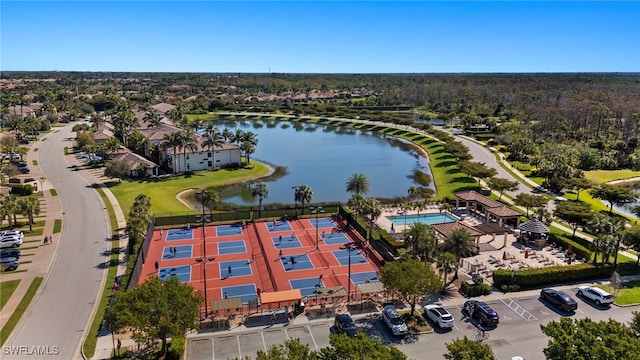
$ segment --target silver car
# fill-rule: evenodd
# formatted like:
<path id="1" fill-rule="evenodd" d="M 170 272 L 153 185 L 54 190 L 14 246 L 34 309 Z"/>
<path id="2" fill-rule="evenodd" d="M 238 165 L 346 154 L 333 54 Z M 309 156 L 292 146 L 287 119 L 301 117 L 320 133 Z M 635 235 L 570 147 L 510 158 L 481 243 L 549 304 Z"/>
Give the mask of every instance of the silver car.
<path id="1" fill-rule="evenodd" d="M 3 271 L 11 271 L 16 270 L 19 266 L 19 258 L 7 257 L 5 258 L 0 258 L 0 270 Z"/>
<path id="2" fill-rule="evenodd" d="M 4 236 L 0 238 L 0 248 L 9 248 L 13 247 L 14 248 L 21 246 L 23 241 L 21 237 L 15 236 Z"/>

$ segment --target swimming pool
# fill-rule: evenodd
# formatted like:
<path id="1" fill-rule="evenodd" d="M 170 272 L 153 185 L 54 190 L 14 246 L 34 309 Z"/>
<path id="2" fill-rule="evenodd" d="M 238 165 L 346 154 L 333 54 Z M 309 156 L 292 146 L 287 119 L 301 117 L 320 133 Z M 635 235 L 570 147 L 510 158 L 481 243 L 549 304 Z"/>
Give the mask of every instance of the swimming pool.
<path id="1" fill-rule="evenodd" d="M 414 223 L 421 223 L 431 225 L 441 223 L 445 223 L 456 222 L 457 220 L 456 218 L 447 213 L 441 214 L 437 213 L 427 213 L 429 214 L 424 214 L 416 215 L 418 214 L 410 215 L 406 215 L 406 225 L 408 226 Z M 396 216 L 388 216 L 387 218 L 392 221 L 393 224 L 397 226 L 401 226 L 405 225 L 405 215 L 398 215 Z"/>

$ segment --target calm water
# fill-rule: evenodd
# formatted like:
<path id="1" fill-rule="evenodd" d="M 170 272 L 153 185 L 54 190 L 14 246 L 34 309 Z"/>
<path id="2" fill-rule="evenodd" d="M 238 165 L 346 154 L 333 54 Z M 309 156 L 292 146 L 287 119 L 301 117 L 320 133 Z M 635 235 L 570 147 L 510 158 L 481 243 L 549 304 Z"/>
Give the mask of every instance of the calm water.
<path id="1" fill-rule="evenodd" d="M 406 224 L 407 226 L 411 225 L 415 223 L 421 223 L 425 224 L 430 225 L 441 223 L 445 223 L 454 222 L 458 220 L 447 213 L 443 214 L 428 213 L 430 214 L 410 215 L 406 215 Z M 405 215 L 399 215 L 397 216 L 386 216 L 391 222 L 397 226 L 401 226 L 405 225 Z"/>
<path id="2" fill-rule="evenodd" d="M 348 201 L 349 195 L 345 190 L 346 181 L 354 173 L 362 173 L 368 177 L 371 190 L 366 196 L 380 198 L 406 197 L 409 186 L 416 185 L 410 177 L 417 170 L 431 174 L 427 160 L 423 158 L 405 142 L 395 139 L 357 130 L 314 124 L 306 124 L 275 121 L 255 120 L 257 121 L 216 121 L 217 127 L 221 130 L 228 128 L 235 132 L 237 128 L 255 133 L 259 142 L 255 152 L 251 158 L 273 165 L 286 167 L 288 174 L 276 180 L 267 182 L 270 197 L 263 200 L 263 204 L 276 203 L 292 204 L 294 193 L 292 187 L 304 184 L 310 187 L 313 192 L 312 202 Z M 259 203 L 251 197 L 250 185 L 232 187 L 221 194 L 221 201 L 245 205 Z"/>

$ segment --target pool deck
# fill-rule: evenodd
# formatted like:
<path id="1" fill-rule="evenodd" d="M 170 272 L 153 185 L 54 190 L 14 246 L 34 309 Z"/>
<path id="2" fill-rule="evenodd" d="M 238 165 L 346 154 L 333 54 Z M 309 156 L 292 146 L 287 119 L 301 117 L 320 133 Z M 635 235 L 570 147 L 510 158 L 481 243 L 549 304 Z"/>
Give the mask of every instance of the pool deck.
<path id="1" fill-rule="evenodd" d="M 401 216 L 405 214 L 400 206 L 396 207 L 392 206 L 383 208 L 381 215 L 376 221 L 376 223 L 380 228 L 385 230 L 391 234 L 396 234 L 401 233 L 405 231 L 405 229 L 409 229 L 411 224 L 403 225 L 394 225 L 392 230 L 392 221 L 387 217 L 392 216 Z M 417 210 L 409 210 L 405 213 L 408 215 L 440 214 L 440 207 L 438 203 L 434 205 L 427 205 L 425 208 L 418 212 Z M 451 216 L 457 219 L 460 219 L 450 212 L 446 212 Z"/>

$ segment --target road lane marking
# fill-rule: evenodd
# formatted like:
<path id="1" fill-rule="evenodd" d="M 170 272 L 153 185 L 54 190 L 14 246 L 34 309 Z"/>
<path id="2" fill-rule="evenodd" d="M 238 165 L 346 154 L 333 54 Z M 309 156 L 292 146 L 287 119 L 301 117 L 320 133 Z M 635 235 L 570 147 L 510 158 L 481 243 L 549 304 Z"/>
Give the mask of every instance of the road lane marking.
<path id="1" fill-rule="evenodd" d="M 309 333 L 316 349 L 320 349 L 319 348 L 316 342 L 310 327 L 307 324 L 307 328 L 309 331 Z"/>
<path id="2" fill-rule="evenodd" d="M 505 305 L 511 310 L 523 319 L 523 320 L 528 321 L 539 320 L 535 316 L 522 306 L 515 300 L 511 298 L 507 298 L 506 300 L 510 300 L 508 304 L 504 299 L 500 299 L 500 303 L 501 302 Z"/>

